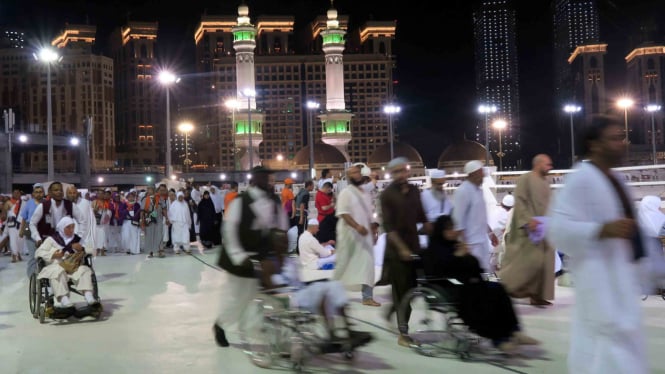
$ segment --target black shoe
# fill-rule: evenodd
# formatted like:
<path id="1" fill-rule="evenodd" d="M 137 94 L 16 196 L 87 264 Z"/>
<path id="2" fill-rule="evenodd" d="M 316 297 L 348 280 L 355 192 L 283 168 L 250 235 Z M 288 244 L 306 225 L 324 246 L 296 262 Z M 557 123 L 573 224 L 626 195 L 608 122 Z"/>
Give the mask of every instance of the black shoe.
<path id="1" fill-rule="evenodd" d="M 216 324 L 214 324 L 213 329 L 215 337 L 215 339 L 218 345 L 222 347 L 227 347 L 229 346 L 229 342 L 226 338 L 224 330 L 221 328 Z"/>

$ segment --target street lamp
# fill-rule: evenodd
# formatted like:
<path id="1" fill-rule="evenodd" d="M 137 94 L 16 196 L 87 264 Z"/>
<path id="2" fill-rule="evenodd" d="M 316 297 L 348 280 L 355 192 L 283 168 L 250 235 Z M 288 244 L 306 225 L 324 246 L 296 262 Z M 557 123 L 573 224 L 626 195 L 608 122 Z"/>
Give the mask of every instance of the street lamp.
<path id="1" fill-rule="evenodd" d="M 39 51 L 38 55 L 33 55 L 37 60 L 46 64 L 47 68 L 47 92 L 46 96 L 47 106 L 47 172 L 48 176 L 47 177 L 49 181 L 54 181 L 54 165 L 53 142 L 52 104 L 51 79 L 51 64 L 57 61 L 60 61 L 61 58 L 56 51 L 48 47 L 44 47 Z"/>
<path id="2" fill-rule="evenodd" d="M 185 134 L 185 160 L 184 158 L 185 171 L 188 172 L 189 170 L 189 166 L 191 163 L 191 161 L 188 156 L 189 156 L 188 141 L 188 135 L 194 128 L 194 127 L 191 123 L 187 122 L 182 122 L 184 123 L 179 124 L 178 129 L 181 132 Z"/>
<path id="3" fill-rule="evenodd" d="M 171 146 L 170 139 L 171 135 L 170 120 L 170 85 L 180 82 L 180 78 L 175 76 L 174 74 L 165 70 L 160 72 L 158 77 L 159 81 L 162 85 L 166 87 L 166 136 L 165 175 L 170 176 L 171 174 Z"/>
<path id="4" fill-rule="evenodd" d="M 505 155 L 502 151 L 502 132 L 507 126 L 507 122 L 504 120 L 497 120 L 493 122 L 492 127 L 498 130 L 499 134 L 499 153 L 498 151 L 497 155 L 499 158 L 499 171 L 502 171 L 502 159 Z"/>
<path id="5" fill-rule="evenodd" d="M 571 167 L 575 161 L 575 148 L 574 135 L 574 131 L 573 114 L 580 112 L 582 108 L 580 106 L 569 104 L 564 106 L 564 111 L 570 115 L 570 124 L 571 146 Z"/>
<path id="6" fill-rule="evenodd" d="M 634 103 L 632 99 L 625 97 L 617 100 L 617 106 L 624 110 L 625 141 L 626 147 L 626 162 L 629 162 L 628 158 L 629 154 L 629 146 L 630 142 L 629 140 L 627 112 L 628 108 L 632 107 Z"/>
<path id="7" fill-rule="evenodd" d="M 233 98 L 234 99 L 229 99 L 224 102 L 224 104 L 227 108 L 231 110 L 232 114 L 232 136 L 233 150 L 234 170 L 238 169 L 237 151 L 236 138 L 235 113 L 235 112 L 239 107 L 239 103 L 237 99 Z"/>
<path id="8" fill-rule="evenodd" d="M 314 161 L 314 146 L 313 123 L 313 112 L 320 108 L 320 103 L 310 100 L 306 104 L 309 114 L 308 128 L 309 158 L 309 162 L 310 178 L 315 178 Z"/>
<path id="9" fill-rule="evenodd" d="M 392 118 L 393 114 L 397 114 L 401 112 L 401 107 L 397 105 L 391 104 L 387 104 L 389 105 L 384 106 L 384 113 L 388 114 L 389 122 L 389 127 L 390 149 L 390 160 L 394 159 L 394 145 L 393 126 L 393 122 Z"/>
<path id="10" fill-rule="evenodd" d="M 651 126 L 652 154 L 653 164 L 655 165 L 657 164 L 656 153 L 656 142 L 655 137 L 656 139 L 655 126 L 655 113 L 661 110 L 661 105 L 651 104 L 645 107 L 645 110 L 651 114 Z"/>
<path id="11" fill-rule="evenodd" d="M 486 160 L 486 166 L 489 166 L 490 151 L 489 150 L 489 113 L 497 113 L 497 108 L 495 105 L 491 105 L 481 104 L 478 108 L 478 112 L 485 115 L 485 138 Z"/>
<path id="12" fill-rule="evenodd" d="M 251 120 L 251 98 L 256 97 L 256 92 L 251 89 L 245 89 L 242 93 L 247 99 L 248 106 L 247 107 L 248 113 L 249 142 L 249 169 L 251 170 L 253 167 L 253 151 L 252 136 L 253 128 Z"/>

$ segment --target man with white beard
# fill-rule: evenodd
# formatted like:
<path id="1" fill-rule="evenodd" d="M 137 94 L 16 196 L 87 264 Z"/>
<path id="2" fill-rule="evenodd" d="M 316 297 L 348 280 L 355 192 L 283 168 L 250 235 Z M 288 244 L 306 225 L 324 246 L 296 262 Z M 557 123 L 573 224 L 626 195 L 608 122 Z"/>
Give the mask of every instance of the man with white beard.
<path id="1" fill-rule="evenodd" d="M 437 218 L 443 215 L 449 215 L 453 208 L 452 203 L 446 196 L 444 191 L 445 179 L 445 171 L 441 170 L 433 170 L 430 174 L 431 188 L 421 192 L 421 200 L 428 222 L 435 222 Z"/>
<path id="2" fill-rule="evenodd" d="M 94 214 L 91 205 L 89 201 L 81 197 L 81 195 L 75 186 L 68 186 L 66 193 L 66 198 L 76 206 L 81 214 L 79 219 L 76 223 L 76 233 L 82 240 L 84 247 L 89 248 L 94 248 L 94 235 L 96 228 L 96 224 Z"/>
<path id="3" fill-rule="evenodd" d="M 176 195 L 176 200 L 172 202 L 168 211 L 168 218 L 172 228 L 172 241 L 175 254 L 180 254 L 181 248 L 186 254 L 191 254 L 190 245 L 190 234 L 191 218 L 188 204 L 184 199 L 184 193 L 180 190 Z"/>

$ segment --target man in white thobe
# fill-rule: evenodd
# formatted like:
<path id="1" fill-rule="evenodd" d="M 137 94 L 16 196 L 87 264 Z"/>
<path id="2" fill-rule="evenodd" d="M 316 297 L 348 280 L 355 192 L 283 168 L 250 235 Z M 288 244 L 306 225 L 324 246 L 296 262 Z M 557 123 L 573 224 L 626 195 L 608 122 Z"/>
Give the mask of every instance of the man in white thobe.
<path id="1" fill-rule="evenodd" d="M 191 254 L 190 245 L 190 234 L 191 218 L 188 204 L 184 199 L 184 193 L 180 190 L 176 195 L 176 200 L 172 202 L 168 211 L 168 219 L 171 224 L 172 231 L 171 236 L 175 254 L 179 254 L 182 249 L 186 254 Z"/>
<path id="2" fill-rule="evenodd" d="M 605 374 L 622 373 L 641 374 L 649 372 L 643 333 L 638 260 L 645 253 L 634 215 L 630 193 L 620 174 L 614 172 L 610 169 L 619 165 L 625 150 L 623 125 L 615 118 L 603 116 L 594 117 L 585 139 L 586 154 L 591 160 L 577 164 L 574 172 L 568 175 L 563 189 L 556 194 L 549 213 L 550 225 L 547 234 L 553 245 L 570 256 L 570 268 L 575 286 L 576 298 L 574 307 L 568 363 L 568 372 L 577 374 L 590 373 Z"/>
<path id="3" fill-rule="evenodd" d="M 381 306 L 373 298 L 373 286 L 375 282 L 375 269 L 374 264 L 373 241 L 371 233 L 372 212 L 365 194 L 361 188 L 362 182 L 361 170 L 357 167 L 353 166 L 346 171 L 348 185 L 338 194 L 336 209 L 336 215 L 339 219 L 336 228 L 336 262 L 333 279 L 338 280 L 347 288 L 360 288 L 362 292 L 363 304 L 370 306 Z"/>
<path id="4" fill-rule="evenodd" d="M 473 160 L 465 164 L 464 171 L 467 175 L 467 179 L 457 188 L 453 196 L 453 206 L 455 207 L 452 213 L 453 220 L 455 224 L 455 229 L 458 233 L 460 240 L 466 244 L 470 253 L 477 258 L 482 268 L 487 272 L 490 268 L 489 262 L 491 249 L 490 244 L 494 246 L 498 245 L 498 239 L 488 224 L 486 206 L 481 187 L 484 175 L 483 167 L 483 163 L 477 160 Z"/>
<path id="5" fill-rule="evenodd" d="M 96 223 L 93 210 L 89 201 L 81 197 L 80 193 L 75 186 L 68 186 L 66 193 L 66 198 L 76 206 L 81 214 L 80 219 L 76 224 L 76 233 L 82 240 L 84 248 L 94 248 L 95 241 L 94 240 L 94 236 L 96 228 Z"/>
<path id="6" fill-rule="evenodd" d="M 449 215 L 453 209 L 452 202 L 446 196 L 444 191 L 445 181 L 445 171 L 441 170 L 433 170 L 430 175 L 431 184 L 431 188 L 421 192 L 421 200 L 428 222 L 435 222 L 437 218 L 443 215 Z"/>
<path id="7" fill-rule="evenodd" d="M 315 236 L 318 232 L 319 228 L 319 223 L 317 219 L 313 218 L 308 221 L 308 227 L 298 239 L 299 257 L 303 269 L 312 270 L 316 270 L 320 269 L 327 264 L 335 264 L 335 251 L 332 246 L 335 242 L 332 240 L 321 244 Z"/>

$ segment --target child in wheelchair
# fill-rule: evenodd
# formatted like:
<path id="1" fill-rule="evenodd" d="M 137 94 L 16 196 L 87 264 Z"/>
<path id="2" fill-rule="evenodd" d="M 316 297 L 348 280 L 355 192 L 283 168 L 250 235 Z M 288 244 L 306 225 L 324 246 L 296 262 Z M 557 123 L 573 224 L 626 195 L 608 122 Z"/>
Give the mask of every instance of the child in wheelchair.
<path id="1" fill-rule="evenodd" d="M 75 222 L 70 216 L 65 216 L 57 223 L 56 232 L 53 236 L 47 237 L 37 250 L 35 256 L 47 265 L 38 272 L 37 279 L 48 279 L 54 296 L 60 307 L 65 308 L 70 308 L 74 306 L 69 297 L 70 291 L 68 283 L 71 281 L 75 286 L 77 291 L 83 295 L 89 307 L 100 304 L 93 293 L 92 269 L 84 264 L 84 258 L 87 252 L 80 243 L 81 239 L 75 233 Z"/>
<path id="2" fill-rule="evenodd" d="M 468 252 L 464 244 L 457 241 L 452 218 L 446 215 L 438 218 L 429 239 L 429 244 L 427 248 L 421 255 L 425 272 L 428 278 L 439 279 L 430 282 L 446 289 L 452 290 L 457 299 L 459 316 L 470 330 L 483 337 L 490 339 L 496 348 L 506 353 L 511 353 L 516 350 L 518 345 L 529 345 L 540 344 L 537 340 L 526 335 L 522 332 L 510 298 L 501 283 L 486 280 L 478 260 Z"/>

